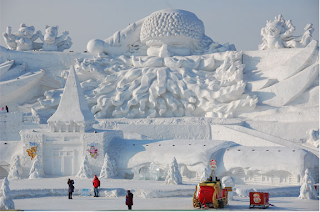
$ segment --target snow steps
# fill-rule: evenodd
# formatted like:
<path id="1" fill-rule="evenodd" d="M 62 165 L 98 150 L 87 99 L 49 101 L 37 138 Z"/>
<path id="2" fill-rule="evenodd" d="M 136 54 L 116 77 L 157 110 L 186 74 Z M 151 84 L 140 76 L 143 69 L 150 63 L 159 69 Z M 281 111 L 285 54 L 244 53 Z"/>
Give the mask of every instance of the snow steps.
<path id="1" fill-rule="evenodd" d="M 318 149 L 316 149 L 292 142 L 285 139 L 280 138 L 272 135 L 267 134 L 254 130 L 242 126 L 236 125 L 227 125 L 223 126 L 229 129 L 247 134 L 247 135 L 262 139 L 275 144 L 282 146 L 293 148 L 297 148 L 306 150 L 311 152 L 317 156 L 319 155 L 319 153 Z"/>

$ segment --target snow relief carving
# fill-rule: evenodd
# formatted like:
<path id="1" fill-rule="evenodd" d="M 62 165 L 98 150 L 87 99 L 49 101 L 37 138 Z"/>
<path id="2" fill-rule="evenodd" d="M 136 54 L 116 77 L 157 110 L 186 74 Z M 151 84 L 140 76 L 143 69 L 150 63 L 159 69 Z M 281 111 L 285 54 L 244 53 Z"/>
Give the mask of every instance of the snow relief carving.
<path id="1" fill-rule="evenodd" d="M 54 27 L 46 26 L 45 35 L 43 36 L 41 31 L 39 30 L 34 34 L 35 29 L 33 25 L 29 27 L 22 23 L 17 33 L 12 33 L 9 25 L 6 31 L 3 35 L 5 42 L 10 50 L 25 51 L 35 50 L 52 51 L 63 51 L 70 48 L 72 44 L 71 38 L 66 36 L 69 34 L 66 30 L 61 37 L 57 37 L 58 33 L 58 26 Z M 39 37 L 42 42 L 35 42 Z"/>
<path id="2" fill-rule="evenodd" d="M 286 48 L 301 48 L 305 47 L 313 40 L 312 35 L 314 29 L 311 24 L 307 24 L 305 28 L 304 27 L 305 33 L 301 36 L 293 36 L 294 30 L 295 32 L 295 27 L 292 25 L 291 20 L 285 20 L 281 14 L 277 15 L 274 20 L 268 20 L 265 27 L 261 29 L 261 34 L 263 43 L 259 45 L 259 50 L 271 49 Z"/>

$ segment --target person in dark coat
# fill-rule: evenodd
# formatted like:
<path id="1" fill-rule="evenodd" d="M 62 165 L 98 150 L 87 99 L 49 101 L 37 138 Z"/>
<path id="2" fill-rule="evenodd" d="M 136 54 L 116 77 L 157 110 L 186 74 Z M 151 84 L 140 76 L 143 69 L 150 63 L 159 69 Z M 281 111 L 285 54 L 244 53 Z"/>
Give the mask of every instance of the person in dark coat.
<path id="1" fill-rule="evenodd" d="M 69 199 L 72 199 L 72 194 L 74 191 L 74 184 L 73 186 L 74 182 L 74 181 L 69 178 L 67 183 L 69 187 L 68 189 L 69 195 Z"/>
<path id="2" fill-rule="evenodd" d="M 95 174 L 93 181 L 92 181 L 94 188 L 94 197 L 99 197 L 99 189 L 98 189 L 100 186 L 100 181 L 96 175 Z"/>
<path id="3" fill-rule="evenodd" d="M 132 209 L 133 201 L 133 195 L 130 191 L 130 190 L 127 191 L 126 200 L 126 205 L 128 206 L 128 210 L 131 210 Z"/>
<path id="4" fill-rule="evenodd" d="M 5 106 L 5 108 L 7 112 L 8 114 L 9 112 L 9 110 L 7 106 Z"/>

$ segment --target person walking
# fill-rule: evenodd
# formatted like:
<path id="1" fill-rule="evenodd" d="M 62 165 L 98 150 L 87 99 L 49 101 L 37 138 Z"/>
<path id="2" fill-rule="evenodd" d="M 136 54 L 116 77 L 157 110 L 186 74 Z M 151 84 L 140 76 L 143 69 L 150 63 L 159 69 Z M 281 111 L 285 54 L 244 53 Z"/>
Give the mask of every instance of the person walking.
<path id="1" fill-rule="evenodd" d="M 96 175 L 95 174 L 93 181 L 92 181 L 94 188 L 94 197 L 99 197 L 99 193 L 100 181 Z"/>
<path id="2" fill-rule="evenodd" d="M 69 199 L 72 199 L 72 194 L 74 191 L 74 184 L 73 186 L 74 182 L 74 181 L 69 178 L 67 183 L 69 187 L 68 189 L 69 195 Z"/>
<path id="3" fill-rule="evenodd" d="M 132 209 L 133 201 L 133 194 L 129 191 L 131 190 L 127 190 L 126 201 L 126 205 L 128 206 L 128 210 L 131 210 Z"/>

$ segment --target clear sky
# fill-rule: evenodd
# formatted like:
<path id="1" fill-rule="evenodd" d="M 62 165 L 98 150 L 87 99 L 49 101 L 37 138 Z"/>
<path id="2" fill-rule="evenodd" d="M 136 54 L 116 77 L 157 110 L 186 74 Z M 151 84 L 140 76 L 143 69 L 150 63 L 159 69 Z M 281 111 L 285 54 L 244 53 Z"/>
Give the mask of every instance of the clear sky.
<path id="1" fill-rule="evenodd" d="M 292 23 L 296 28 L 294 35 L 302 35 L 304 31 L 303 29 L 307 23 L 313 23 L 315 30 L 312 36 L 319 41 L 319 0 L 53 0 L 0 0 L 0 26 L 1 34 L 5 31 L 7 26 L 12 26 L 12 33 L 17 31 L 21 23 L 25 23 L 28 26 L 34 26 L 36 30 L 40 30 L 44 33 L 45 25 L 54 26 L 59 25 L 59 36 L 65 31 L 69 31 L 69 35 L 72 39 L 73 45 L 70 50 L 77 52 L 86 50 L 87 42 L 92 39 L 105 39 L 111 36 L 117 31 L 123 29 L 131 23 L 135 22 L 149 15 L 153 12 L 158 10 L 170 8 L 187 10 L 194 13 L 205 24 L 206 35 L 210 37 L 216 42 L 223 44 L 227 42 L 236 46 L 237 50 L 257 50 L 261 40 L 260 29 L 266 26 L 266 20 L 274 20 L 275 16 L 282 14 L 285 20 L 292 20 Z M 0 45 L 6 46 L 2 36 Z"/>

